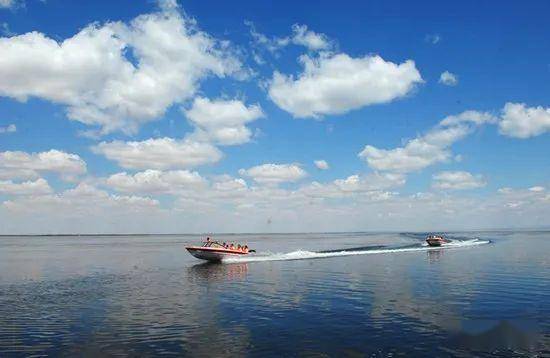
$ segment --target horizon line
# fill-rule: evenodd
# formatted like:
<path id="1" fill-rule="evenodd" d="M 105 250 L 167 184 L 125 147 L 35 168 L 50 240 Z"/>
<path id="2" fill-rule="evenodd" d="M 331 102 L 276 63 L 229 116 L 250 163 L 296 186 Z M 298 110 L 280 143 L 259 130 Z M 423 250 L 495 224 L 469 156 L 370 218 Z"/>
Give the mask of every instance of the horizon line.
<path id="1" fill-rule="evenodd" d="M 225 235 L 263 235 L 261 234 L 278 235 L 307 234 L 364 234 L 387 233 L 425 233 L 432 232 L 436 233 L 457 232 L 486 232 L 509 231 L 528 231 L 539 232 L 550 231 L 550 227 L 543 227 L 539 228 L 497 228 L 475 229 L 449 230 L 436 230 L 432 231 L 418 230 L 399 230 L 395 231 L 391 230 L 353 231 L 338 231 L 284 232 L 212 232 L 190 233 L 63 233 L 41 234 L 0 234 L 0 237 L 10 237 L 14 236 L 25 237 L 40 237 L 63 236 L 176 236 Z"/>

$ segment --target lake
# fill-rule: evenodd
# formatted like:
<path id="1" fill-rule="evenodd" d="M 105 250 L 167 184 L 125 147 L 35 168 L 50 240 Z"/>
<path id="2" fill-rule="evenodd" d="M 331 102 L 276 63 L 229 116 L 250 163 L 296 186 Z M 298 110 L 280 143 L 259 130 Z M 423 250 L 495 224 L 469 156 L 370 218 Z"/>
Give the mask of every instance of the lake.
<path id="1" fill-rule="evenodd" d="M 355 233 L 214 235 L 215 240 L 249 244 L 258 254 L 219 264 L 203 263 L 187 253 L 184 246 L 199 243 L 202 237 L 196 235 L 98 236 L 5 236 L 0 238 L 0 357 L 39 355 L 90 356 L 154 356 L 165 354 L 196 356 L 490 356 L 550 356 L 550 232 L 447 232 L 452 243 L 444 248 L 430 248 L 424 245 L 425 233 Z"/>

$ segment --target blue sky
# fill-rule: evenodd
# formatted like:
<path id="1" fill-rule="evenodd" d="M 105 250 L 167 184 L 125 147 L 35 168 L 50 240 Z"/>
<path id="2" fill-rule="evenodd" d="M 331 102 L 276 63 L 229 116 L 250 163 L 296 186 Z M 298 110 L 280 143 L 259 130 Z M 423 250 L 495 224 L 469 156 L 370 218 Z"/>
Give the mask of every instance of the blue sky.
<path id="1" fill-rule="evenodd" d="M 63 1 L 1 0 L 0 7 L 0 218 L 2 233 L 85 232 L 325 231 L 350 230 L 431 230 L 545 226 L 549 225 L 550 129 L 550 28 L 545 17 L 550 5 L 542 1 L 499 4 L 469 1 L 453 3 L 389 1 L 300 3 L 290 2 L 124 1 L 87 3 Z"/>

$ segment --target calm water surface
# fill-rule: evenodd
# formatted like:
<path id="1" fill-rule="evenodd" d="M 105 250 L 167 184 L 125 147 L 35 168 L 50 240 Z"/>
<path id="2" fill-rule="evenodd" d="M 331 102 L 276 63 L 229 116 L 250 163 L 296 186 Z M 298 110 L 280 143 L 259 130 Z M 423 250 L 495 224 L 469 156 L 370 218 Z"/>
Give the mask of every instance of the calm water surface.
<path id="1" fill-rule="evenodd" d="M 156 356 L 162 354 L 198 356 L 472 356 L 550 356 L 550 232 L 480 232 L 448 234 L 454 240 L 448 248 L 432 249 L 422 246 L 424 234 L 327 234 L 218 236 L 217 240 L 247 243 L 260 252 L 254 259 L 220 264 L 205 264 L 190 256 L 182 247 L 199 242 L 199 236 L 160 236 L 0 237 L 0 357 L 40 355 L 89 356 Z"/>

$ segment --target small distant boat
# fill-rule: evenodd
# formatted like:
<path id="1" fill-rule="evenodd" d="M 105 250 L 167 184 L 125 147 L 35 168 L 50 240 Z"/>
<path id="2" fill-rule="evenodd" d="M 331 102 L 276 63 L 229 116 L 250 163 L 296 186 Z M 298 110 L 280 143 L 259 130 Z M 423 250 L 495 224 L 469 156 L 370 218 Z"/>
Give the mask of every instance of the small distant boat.
<path id="1" fill-rule="evenodd" d="M 208 261 L 215 262 L 221 262 L 224 258 L 233 257 L 238 257 L 245 256 L 252 252 L 255 252 L 255 250 L 241 249 L 234 247 L 235 248 L 230 248 L 219 243 L 214 241 L 208 241 L 202 246 L 190 246 L 186 247 L 187 251 L 196 258 Z"/>
<path id="2" fill-rule="evenodd" d="M 443 246 L 441 245 L 450 242 L 443 237 L 444 236 L 436 235 L 428 235 L 426 239 L 426 243 L 427 242 L 429 246 L 436 247 Z"/>

